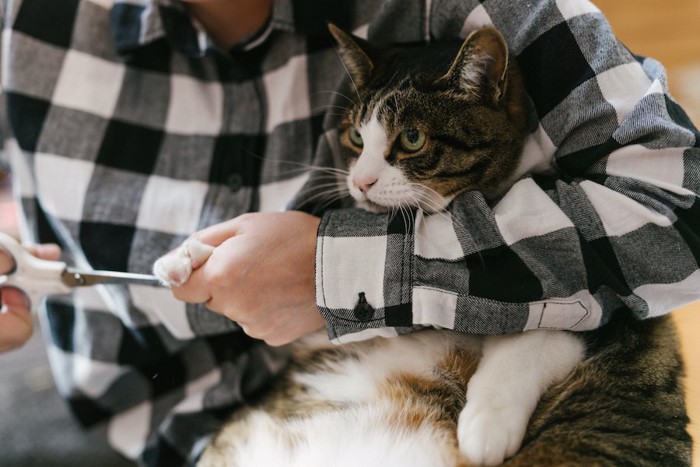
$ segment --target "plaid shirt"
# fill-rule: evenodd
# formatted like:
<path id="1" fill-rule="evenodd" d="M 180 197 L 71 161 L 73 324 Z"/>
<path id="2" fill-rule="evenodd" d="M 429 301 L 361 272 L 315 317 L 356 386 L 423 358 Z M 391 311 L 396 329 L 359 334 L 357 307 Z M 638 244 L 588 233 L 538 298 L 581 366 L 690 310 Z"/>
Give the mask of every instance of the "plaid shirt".
<path id="1" fill-rule="evenodd" d="M 217 50 L 176 1 L 50 0 L 4 0 L 2 85 L 7 115 L 2 130 L 24 216 L 23 233 L 29 241 L 59 241 L 69 261 L 82 267 L 149 272 L 153 261 L 197 229 L 255 210 L 303 209 L 323 215 L 317 243 L 317 300 L 332 339 L 343 342 L 434 326 L 476 333 L 506 333 L 538 328 L 581 330 L 597 328 L 618 310 L 628 309 L 641 318 L 657 316 L 700 297 L 700 203 L 700 135 L 667 92 L 664 69 L 656 62 L 633 55 L 615 39 L 608 23 L 594 6 L 584 0 L 527 2 L 460 0 L 275 1 L 273 15 L 264 29 L 231 51 Z M 345 73 L 324 26 L 328 20 L 377 42 L 411 42 L 462 37 L 479 25 L 492 23 L 503 32 L 521 68 L 540 123 L 526 142 L 527 155 L 555 161 L 557 176 L 535 175 L 522 179 L 496 204 L 473 192 L 459 197 L 444 215 L 417 215 L 409 227 L 389 217 L 353 209 L 325 209 L 317 197 L 322 177 L 303 168 L 332 165 L 338 160 L 335 127 L 344 98 L 336 94 Z M 257 393 L 284 364 L 287 355 L 246 337 L 234 323 L 197 306 L 176 302 L 167 290 L 142 286 L 100 286 L 51 299 L 40 315 L 57 386 L 80 421 L 125 455 L 152 465 L 180 465 L 192 459 L 225 415 Z"/>

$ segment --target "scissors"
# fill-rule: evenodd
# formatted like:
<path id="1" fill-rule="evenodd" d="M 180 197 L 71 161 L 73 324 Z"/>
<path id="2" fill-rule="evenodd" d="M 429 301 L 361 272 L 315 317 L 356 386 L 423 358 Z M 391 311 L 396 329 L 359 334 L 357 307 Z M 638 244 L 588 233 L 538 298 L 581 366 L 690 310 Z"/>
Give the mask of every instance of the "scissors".
<path id="1" fill-rule="evenodd" d="M 43 260 L 32 255 L 21 246 L 15 239 L 8 235 L 0 232 L 0 247 L 10 255 L 14 263 L 14 268 L 0 277 L 0 287 L 11 287 L 23 291 L 29 298 L 32 306 L 36 306 L 45 295 L 69 293 L 73 288 L 103 284 L 138 284 L 156 286 L 162 286 L 161 282 L 154 275 L 109 271 L 92 270 L 88 271 L 67 266 L 65 262 Z"/>

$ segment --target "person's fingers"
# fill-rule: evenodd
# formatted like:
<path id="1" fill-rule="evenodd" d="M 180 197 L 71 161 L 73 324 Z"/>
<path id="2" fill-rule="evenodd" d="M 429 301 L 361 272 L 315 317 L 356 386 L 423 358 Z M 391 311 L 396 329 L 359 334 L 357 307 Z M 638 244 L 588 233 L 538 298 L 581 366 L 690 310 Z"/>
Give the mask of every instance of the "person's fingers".
<path id="1" fill-rule="evenodd" d="M 210 288 L 203 274 L 196 270 L 191 273 L 187 281 L 180 285 L 171 287 L 173 295 L 179 300 L 188 303 L 205 303 L 212 299 Z"/>
<path id="2" fill-rule="evenodd" d="M 55 244 L 38 244 L 34 245 L 24 245 L 24 248 L 33 255 L 46 260 L 56 260 L 60 258 L 61 250 L 59 246 Z M 10 254 L 0 247 L 0 275 L 10 271 L 14 268 L 14 262 Z"/>
<path id="3" fill-rule="evenodd" d="M 61 248 L 56 244 L 49 243 L 45 244 L 24 245 L 25 249 L 35 256 L 45 260 L 59 260 L 61 253 Z"/>
<path id="4" fill-rule="evenodd" d="M 29 309 L 29 304 L 27 298 L 21 291 L 10 288 L 4 288 L 0 290 L 0 300 L 3 312 L 0 315 L 0 352 L 8 351 L 20 347 L 29 340 L 33 332 L 32 319 Z"/>
<path id="5" fill-rule="evenodd" d="M 177 299 L 190 303 L 207 303 L 208 307 L 214 311 L 220 312 L 223 308 L 217 305 L 212 306 L 212 297 L 223 303 L 227 302 L 226 297 L 221 295 L 222 292 L 227 292 L 223 295 L 228 295 L 230 282 L 235 272 L 236 257 L 235 253 L 237 249 L 233 247 L 233 256 L 229 250 L 223 247 L 230 244 L 231 237 L 229 237 L 218 246 L 207 251 L 207 259 L 193 267 L 186 281 L 180 285 L 172 287 L 173 294 Z M 202 248 L 212 244 L 202 242 L 196 239 Z"/>
<path id="6" fill-rule="evenodd" d="M 228 239 L 237 235 L 247 222 L 249 222 L 254 219 L 254 214 L 244 214 L 225 222 L 213 225 L 194 233 L 191 237 L 198 240 L 202 243 L 216 247 Z"/>
<path id="7" fill-rule="evenodd" d="M 10 271 L 14 268 L 14 262 L 12 258 L 8 252 L 1 248 L 0 249 L 0 274 L 4 274 Z"/>
<path id="8" fill-rule="evenodd" d="M 29 301 L 26 295 L 20 290 L 10 287 L 0 288 L 0 300 L 3 304 L 15 309 L 22 308 L 29 308 Z"/>

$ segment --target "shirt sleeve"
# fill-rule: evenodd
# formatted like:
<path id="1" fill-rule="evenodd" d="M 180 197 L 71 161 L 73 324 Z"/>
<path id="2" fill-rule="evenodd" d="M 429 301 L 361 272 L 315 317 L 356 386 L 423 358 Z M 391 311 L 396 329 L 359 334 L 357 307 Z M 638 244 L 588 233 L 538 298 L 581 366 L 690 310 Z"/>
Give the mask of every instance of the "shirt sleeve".
<path id="1" fill-rule="evenodd" d="M 463 36 L 481 24 L 493 24 L 503 32 L 523 72 L 525 85 L 537 111 L 539 125 L 526 142 L 525 155 L 550 159 L 555 163 L 556 175 L 529 175 L 519 181 L 495 204 L 474 191 L 458 197 L 444 214 L 376 215 L 354 209 L 325 212 L 319 231 L 317 246 L 317 304 L 327 321 L 330 336 L 341 343 L 380 335 L 389 336 L 426 326 L 483 334 L 504 334 L 539 328 L 584 331 L 604 325 L 613 313 L 629 310 L 638 318 L 653 318 L 700 297 L 700 202 L 700 134 L 668 92 L 665 71 L 657 61 L 636 56 L 619 43 L 602 13 L 587 1 L 539 1 L 521 5 L 510 2 L 484 2 L 474 9 L 457 0 L 434 0 L 429 21 L 432 37 Z"/>

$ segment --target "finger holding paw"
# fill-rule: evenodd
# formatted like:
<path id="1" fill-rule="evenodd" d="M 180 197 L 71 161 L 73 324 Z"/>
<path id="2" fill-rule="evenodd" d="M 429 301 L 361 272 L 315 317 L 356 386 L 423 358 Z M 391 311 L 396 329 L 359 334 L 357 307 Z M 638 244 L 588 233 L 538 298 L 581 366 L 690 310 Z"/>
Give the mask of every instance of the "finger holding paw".
<path id="1" fill-rule="evenodd" d="M 214 247 L 203 243 L 196 239 L 191 238 L 186 240 L 179 248 L 161 257 L 154 263 L 153 272 L 156 277 L 166 286 L 179 286 L 187 282 L 193 271 L 201 267 L 212 254 Z"/>

